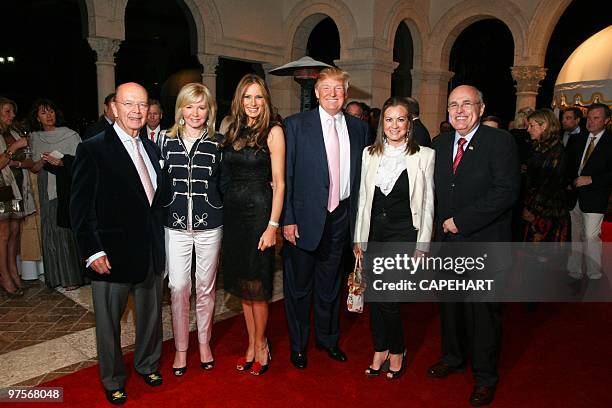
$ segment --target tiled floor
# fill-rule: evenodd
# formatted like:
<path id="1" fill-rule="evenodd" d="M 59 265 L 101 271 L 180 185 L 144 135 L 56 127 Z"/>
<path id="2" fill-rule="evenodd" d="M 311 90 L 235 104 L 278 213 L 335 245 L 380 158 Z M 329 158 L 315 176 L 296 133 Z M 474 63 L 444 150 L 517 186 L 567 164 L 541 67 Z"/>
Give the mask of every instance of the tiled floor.
<path id="1" fill-rule="evenodd" d="M 47 289 L 41 281 L 35 281 L 27 284 L 26 294 L 20 298 L 10 298 L 5 294 L 0 294 L 0 388 L 14 385 L 33 386 L 76 371 L 96 363 L 95 328 L 90 286 L 85 286 L 73 291 L 55 290 Z M 237 315 L 241 310 L 240 301 L 224 292 L 222 286 L 222 277 L 218 276 L 215 315 L 215 322 Z M 129 304 L 122 321 L 122 345 L 124 352 L 132 351 L 134 342 L 133 309 Z M 162 315 L 164 340 L 172 338 L 171 320 L 168 294 L 166 292 Z M 282 298 L 282 271 L 277 269 L 274 280 L 275 291 L 272 301 Z M 191 329 L 195 330 L 195 321 L 192 304 Z"/>

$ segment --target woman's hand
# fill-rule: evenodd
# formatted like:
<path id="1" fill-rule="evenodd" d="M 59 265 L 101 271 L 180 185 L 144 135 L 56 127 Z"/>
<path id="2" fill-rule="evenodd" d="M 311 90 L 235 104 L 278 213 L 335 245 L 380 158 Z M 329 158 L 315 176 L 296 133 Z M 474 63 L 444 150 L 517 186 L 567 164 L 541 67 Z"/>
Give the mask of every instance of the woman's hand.
<path id="1" fill-rule="evenodd" d="M 277 228 L 272 226 L 268 226 L 260 238 L 258 245 L 258 250 L 263 251 L 270 247 L 274 246 L 276 241 L 276 232 Z"/>
<path id="2" fill-rule="evenodd" d="M 63 166 L 63 161 L 52 156 L 51 156 L 49 152 L 46 152 L 42 154 L 42 160 L 43 160 L 54 166 Z"/>
<path id="3" fill-rule="evenodd" d="M 15 151 L 16 153 L 16 150 L 27 147 L 28 143 L 28 142 L 27 138 L 23 137 L 11 144 L 10 149 L 14 155 Z"/>
<path id="4" fill-rule="evenodd" d="M 355 257 L 356 258 L 360 258 L 363 256 L 361 248 L 360 243 L 355 243 L 353 249 L 353 253 Z"/>
<path id="5" fill-rule="evenodd" d="M 535 220 L 535 216 L 526 208 L 524 208 L 521 215 L 522 219 L 528 222 L 532 222 Z"/>

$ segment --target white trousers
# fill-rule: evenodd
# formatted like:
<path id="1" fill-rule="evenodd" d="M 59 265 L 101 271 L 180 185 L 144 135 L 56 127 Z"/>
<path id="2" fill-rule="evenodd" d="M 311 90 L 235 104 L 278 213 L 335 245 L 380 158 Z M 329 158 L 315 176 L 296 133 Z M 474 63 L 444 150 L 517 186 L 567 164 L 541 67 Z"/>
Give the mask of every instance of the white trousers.
<path id="1" fill-rule="evenodd" d="M 191 275 L 192 251 L 195 246 L 196 262 L 195 273 L 196 287 L 195 291 L 196 295 L 195 310 L 199 343 L 204 344 L 209 342 L 214 314 L 215 296 L 215 286 L 222 235 L 222 227 L 210 230 L 198 231 L 183 231 L 165 228 L 165 240 L 171 302 L 172 320 L 176 351 L 184 351 L 188 350 L 189 332 L 189 318 L 191 287 Z"/>
<path id="2" fill-rule="evenodd" d="M 583 275 L 583 254 L 586 272 L 589 279 L 599 279 L 602 275 L 602 265 L 601 263 L 602 251 L 601 230 L 604 214 L 594 213 L 585 213 L 581 211 L 578 202 L 572 211 L 570 211 L 571 223 L 572 253 L 568 261 L 567 268 L 570 276 L 577 279 L 581 279 Z"/>

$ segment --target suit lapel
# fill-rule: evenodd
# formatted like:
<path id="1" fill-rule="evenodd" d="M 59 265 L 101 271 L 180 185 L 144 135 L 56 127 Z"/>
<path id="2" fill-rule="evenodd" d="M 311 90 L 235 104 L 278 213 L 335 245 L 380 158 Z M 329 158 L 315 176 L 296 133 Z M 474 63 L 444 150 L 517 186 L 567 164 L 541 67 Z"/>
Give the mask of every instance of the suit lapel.
<path id="1" fill-rule="evenodd" d="M 312 135 L 311 138 L 312 147 L 316 155 L 315 157 L 325 157 L 325 160 L 318 160 L 320 166 L 323 174 L 329 184 L 329 170 L 323 132 L 318 108 L 310 111 L 305 124 L 305 135 Z M 320 154 L 316 153 L 320 152 Z"/>
<path id="2" fill-rule="evenodd" d="M 110 146 L 113 152 L 113 166 L 129 186 L 149 205 L 148 199 L 137 170 L 132 160 L 123 143 L 113 128 L 111 127 L 106 134 L 106 139 Z"/>
<path id="3" fill-rule="evenodd" d="M 464 145 L 464 153 L 455 173 L 455 177 L 459 176 L 464 168 L 468 168 L 472 162 L 478 159 L 477 157 L 478 147 L 479 149 L 480 134 L 482 130 L 482 127 L 479 127 L 475 134 L 473 136 L 471 140 L 468 144 Z M 451 155 L 454 149 L 454 145 L 451 151 Z M 451 167 L 452 165 L 452 159 L 451 161 Z M 453 142 L 454 144 L 454 137 Z"/>
<path id="4" fill-rule="evenodd" d="M 420 154 L 416 153 L 414 154 L 406 155 L 406 165 L 408 174 L 409 182 L 409 197 L 412 198 L 415 185 L 416 185 L 416 178 L 419 167 L 418 167 Z"/>
<path id="5" fill-rule="evenodd" d="M 350 120 L 347 118 L 348 114 L 344 113 L 344 117 L 349 137 L 350 151 L 350 186 L 353 186 L 356 173 L 357 173 L 357 159 L 362 152 L 360 150 L 361 146 L 357 139 L 358 137 L 358 129 L 352 125 Z"/>
<path id="6" fill-rule="evenodd" d="M 607 149 L 607 144 L 610 143 L 610 134 L 605 130 L 597 144 L 593 150 L 588 160 L 585 164 L 583 171 L 589 168 L 589 164 L 594 163 L 598 161 L 605 160 L 609 160 L 609 157 L 604 159 L 602 155 L 606 152 L 609 152 L 609 149 Z M 582 152 L 584 152 L 585 148 L 588 143 L 588 134 L 587 137 L 587 142 L 583 145 Z M 580 157 L 582 158 L 582 154 Z"/>

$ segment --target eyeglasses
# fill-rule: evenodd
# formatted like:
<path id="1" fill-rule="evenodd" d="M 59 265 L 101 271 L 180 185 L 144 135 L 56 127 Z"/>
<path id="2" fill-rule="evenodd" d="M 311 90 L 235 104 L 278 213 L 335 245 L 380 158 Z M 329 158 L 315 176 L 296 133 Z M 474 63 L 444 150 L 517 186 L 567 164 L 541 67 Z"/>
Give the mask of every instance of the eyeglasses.
<path id="1" fill-rule="evenodd" d="M 454 111 L 459 109 L 460 108 L 464 110 L 470 110 L 482 103 L 480 102 L 476 102 L 466 101 L 459 104 L 455 102 L 449 104 L 448 106 L 448 110 L 450 111 Z"/>
<path id="2" fill-rule="evenodd" d="M 149 106 L 149 104 L 145 102 L 136 102 L 128 101 L 122 102 L 115 100 L 115 102 L 123 105 L 129 110 L 136 109 L 136 108 L 140 110 L 146 110 Z"/>

